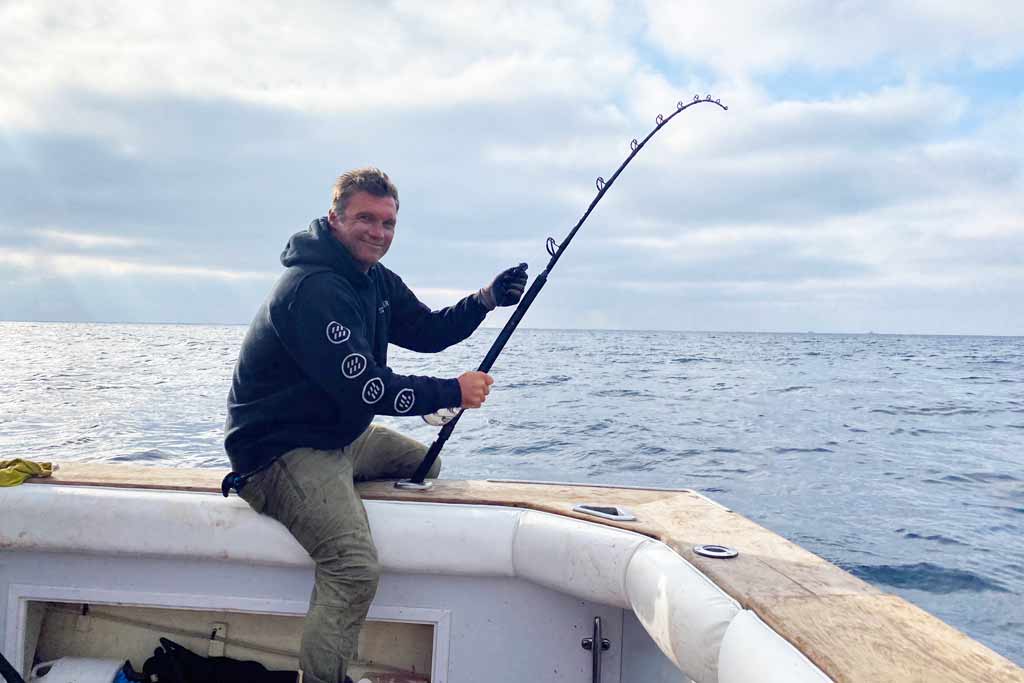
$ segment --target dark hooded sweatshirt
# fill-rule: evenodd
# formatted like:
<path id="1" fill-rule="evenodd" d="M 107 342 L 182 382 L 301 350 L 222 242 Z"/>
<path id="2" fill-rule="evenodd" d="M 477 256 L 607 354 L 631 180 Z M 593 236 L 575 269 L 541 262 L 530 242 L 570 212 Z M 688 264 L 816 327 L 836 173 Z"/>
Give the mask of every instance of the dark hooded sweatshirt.
<path id="1" fill-rule="evenodd" d="M 417 299 L 398 276 L 378 263 L 363 274 L 345 247 L 331 234 L 326 218 L 313 221 L 307 230 L 292 236 L 280 258 L 286 269 L 257 313 L 243 341 L 228 399 L 225 444 L 234 472 L 245 474 L 260 469 L 291 449 L 304 446 L 328 450 L 346 447 L 368 427 L 374 415 L 421 415 L 462 404 L 458 380 L 394 374 L 386 365 L 389 342 L 417 352 L 437 352 L 468 337 L 484 319 L 488 309 L 473 295 L 435 313 Z"/>

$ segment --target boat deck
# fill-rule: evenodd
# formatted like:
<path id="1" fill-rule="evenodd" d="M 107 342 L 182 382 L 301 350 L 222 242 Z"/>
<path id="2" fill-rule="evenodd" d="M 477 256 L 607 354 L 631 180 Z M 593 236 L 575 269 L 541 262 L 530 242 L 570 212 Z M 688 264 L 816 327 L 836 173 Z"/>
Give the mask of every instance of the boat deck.
<path id="1" fill-rule="evenodd" d="M 384 481 L 359 484 L 364 499 L 506 506 L 542 511 L 622 528 L 657 539 L 676 551 L 738 602 L 755 613 L 835 681 L 909 682 L 918 681 L 940 682 L 1013 681 L 1024 683 L 1023 669 L 935 617 L 900 598 L 877 589 L 784 538 L 694 492 L 514 482 L 437 480 L 427 491 L 401 490 Z M 218 493 L 225 471 L 126 465 L 63 463 L 51 478 L 28 481 L 53 484 L 117 487 Z M 573 506 L 582 503 L 628 507 L 638 520 L 623 523 L 574 512 Z M 739 551 L 738 558 L 712 559 L 695 554 L 693 547 L 700 544 L 723 544 Z"/>

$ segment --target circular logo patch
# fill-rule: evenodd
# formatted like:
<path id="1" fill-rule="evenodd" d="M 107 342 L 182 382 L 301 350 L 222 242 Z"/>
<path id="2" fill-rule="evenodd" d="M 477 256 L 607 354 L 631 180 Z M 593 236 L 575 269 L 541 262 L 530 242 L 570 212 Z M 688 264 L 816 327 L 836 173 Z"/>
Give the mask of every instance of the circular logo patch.
<path id="1" fill-rule="evenodd" d="M 383 396 L 385 388 L 382 379 L 375 377 L 367 381 L 363 388 L 362 397 L 365 403 L 370 404 L 376 403 Z"/>
<path id="2" fill-rule="evenodd" d="M 415 400 L 414 391 L 408 387 L 400 391 L 397 395 L 394 402 L 394 408 L 397 413 L 402 414 L 406 413 L 413 407 Z"/>
<path id="3" fill-rule="evenodd" d="M 350 330 L 336 321 L 332 321 L 327 325 L 326 332 L 328 340 L 333 344 L 342 344 L 350 338 Z"/>
<path id="4" fill-rule="evenodd" d="M 362 354 L 352 353 L 345 357 L 341 367 L 343 376 L 349 379 L 357 378 L 367 368 L 367 360 Z"/>

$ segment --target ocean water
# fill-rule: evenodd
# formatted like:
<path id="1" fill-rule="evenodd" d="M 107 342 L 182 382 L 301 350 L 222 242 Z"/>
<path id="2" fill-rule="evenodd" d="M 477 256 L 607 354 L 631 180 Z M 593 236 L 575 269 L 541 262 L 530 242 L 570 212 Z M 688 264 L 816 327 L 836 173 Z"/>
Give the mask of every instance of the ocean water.
<path id="1" fill-rule="evenodd" d="M 497 382 L 484 409 L 465 415 L 443 453 L 445 478 L 506 478 L 695 488 L 872 583 L 926 609 L 1021 665 L 1024 659 L 1024 338 L 911 336 L 519 330 L 492 371 Z M 0 457 L 226 468 L 221 432 L 231 371 L 245 328 L 237 326 L 17 323 L 0 323 Z M 484 328 L 466 342 L 441 354 L 421 355 L 395 348 L 391 363 L 396 372 L 452 377 L 477 365 L 498 331 Z M 437 432 L 417 418 L 381 419 L 427 443 Z"/>

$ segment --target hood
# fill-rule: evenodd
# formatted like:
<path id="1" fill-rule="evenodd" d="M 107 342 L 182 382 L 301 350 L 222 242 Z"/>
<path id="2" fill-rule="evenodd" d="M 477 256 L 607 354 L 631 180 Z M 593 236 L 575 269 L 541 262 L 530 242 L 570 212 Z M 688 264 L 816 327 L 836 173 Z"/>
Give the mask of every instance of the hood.
<path id="1" fill-rule="evenodd" d="M 360 271 L 347 250 L 332 234 L 326 217 L 322 217 L 311 222 L 308 228 L 291 236 L 281 255 L 281 262 L 285 267 L 300 266 L 310 266 L 331 269 L 356 282 L 366 282 L 368 276 Z"/>

